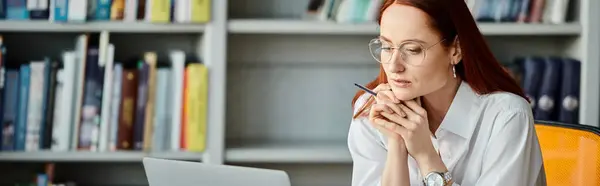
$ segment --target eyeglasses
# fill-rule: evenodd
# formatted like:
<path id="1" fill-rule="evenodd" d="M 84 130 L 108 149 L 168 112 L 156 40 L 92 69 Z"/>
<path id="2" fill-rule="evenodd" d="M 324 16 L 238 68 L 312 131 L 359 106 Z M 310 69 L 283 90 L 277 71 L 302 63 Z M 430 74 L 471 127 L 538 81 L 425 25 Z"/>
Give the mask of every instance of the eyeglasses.
<path id="1" fill-rule="evenodd" d="M 436 43 L 426 48 L 422 43 L 414 41 L 406 41 L 395 47 L 394 48 L 393 44 L 380 38 L 376 38 L 369 41 L 369 46 L 370 52 L 377 62 L 382 63 L 390 63 L 394 61 L 393 58 L 396 50 L 398 50 L 401 58 L 405 63 L 412 65 L 421 65 L 425 59 L 426 55 L 426 51 L 431 48 L 445 40 L 443 39 Z"/>

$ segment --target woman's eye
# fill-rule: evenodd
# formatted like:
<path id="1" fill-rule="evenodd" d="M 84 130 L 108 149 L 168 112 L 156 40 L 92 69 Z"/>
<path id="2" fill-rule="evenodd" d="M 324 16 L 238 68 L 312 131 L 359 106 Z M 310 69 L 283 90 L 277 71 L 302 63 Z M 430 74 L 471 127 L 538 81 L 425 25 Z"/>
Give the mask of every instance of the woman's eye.
<path id="1" fill-rule="evenodd" d="M 420 54 L 422 51 L 422 49 L 417 47 L 415 48 L 406 48 L 405 51 L 410 54 L 413 55 Z"/>

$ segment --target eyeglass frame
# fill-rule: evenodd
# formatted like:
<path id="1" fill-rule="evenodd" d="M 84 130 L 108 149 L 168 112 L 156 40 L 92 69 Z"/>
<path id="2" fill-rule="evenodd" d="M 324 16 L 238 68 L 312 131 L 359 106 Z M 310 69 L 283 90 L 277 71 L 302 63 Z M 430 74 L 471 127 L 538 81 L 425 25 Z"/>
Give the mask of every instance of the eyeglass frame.
<path id="1" fill-rule="evenodd" d="M 370 46 L 371 48 L 370 43 L 374 40 L 378 40 L 386 42 L 389 42 L 387 41 L 386 41 L 380 37 L 376 37 L 378 38 L 374 38 L 369 41 L 369 52 L 370 52 L 372 57 L 379 63 L 384 64 L 389 64 L 394 62 L 389 62 L 390 61 L 392 61 L 393 57 L 393 56 L 398 49 L 400 49 L 400 46 L 406 43 L 411 42 L 415 42 L 410 40 L 408 41 L 404 41 L 400 43 L 394 47 L 389 47 L 389 49 L 393 49 L 394 51 L 389 59 L 387 60 L 389 61 L 384 63 L 379 60 L 377 60 L 374 55 L 371 51 Z M 423 51 L 424 53 L 423 59 L 424 61 L 427 56 L 427 51 L 447 39 L 444 38 L 439 41 L 433 44 L 428 47 L 424 47 Z M 413 65 L 415 64 L 410 64 L 408 63 L 404 60 L 401 61 L 406 64 Z M 417 43 L 422 46 L 423 46 L 423 44 L 418 42 Z"/>

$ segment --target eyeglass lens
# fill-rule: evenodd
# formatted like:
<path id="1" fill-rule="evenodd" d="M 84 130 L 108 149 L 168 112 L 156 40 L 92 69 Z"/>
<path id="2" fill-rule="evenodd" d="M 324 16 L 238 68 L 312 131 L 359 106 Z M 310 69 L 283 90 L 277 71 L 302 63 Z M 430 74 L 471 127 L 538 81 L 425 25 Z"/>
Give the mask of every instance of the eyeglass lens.
<path id="1" fill-rule="evenodd" d="M 425 50 L 423 46 L 419 43 L 415 42 L 406 42 L 397 47 L 388 42 L 379 39 L 375 39 L 370 42 L 369 46 L 371 53 L 375 60 L 381 63 L 390 63 L 395 61 L 399 57 L 404 62 L 408 64 L 417 65 L 421 64 L 425 57 Z"/>

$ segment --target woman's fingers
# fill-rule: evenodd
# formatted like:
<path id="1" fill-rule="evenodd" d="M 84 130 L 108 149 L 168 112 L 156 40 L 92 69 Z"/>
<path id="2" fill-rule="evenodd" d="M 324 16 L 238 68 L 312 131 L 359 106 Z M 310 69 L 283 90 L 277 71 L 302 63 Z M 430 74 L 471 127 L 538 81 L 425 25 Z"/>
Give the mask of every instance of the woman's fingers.
<path id="1" fill-rule="evenodd" d="M 419 115 L 417 114 L 411 109 L 404 104 L 399 104 L 399 106 L 404 113 L 405 111 L 405 115 L 406 114 L 408 119 L 413 119 Z"/>
<path id="2" fill-rule="evenodd" d="M 390 88 L 389 84 L 379 84 L 373 91 L 378 94 L 377 95 L 376 97 L 378 102 L 382 101 L 383 100 L 389 100 L 395 103 L 400 103 L 400 100 L 396 98 L 392 91 L 391 90 L 391 86 Z"/>
<path id="3" fill-rule="evenodd" d="M 385 101 L 381 104 L 384 104 L 390 109 L 394 112 L 393 113 L 400 115 L 402 117 L 406 117 L 406 113 L 403 111 L 402 110 L 400 106 L 398 106 L 402 104 L 399 104 L 388 101 Z"/>
<path id="4" fill-rule="evenodd" d="M 378 92 L 376 97 L 376 102 L 380 103 L 386 101 L 390 101 L 394 103 L 400 103 L 400 100 L 398 99 L 394 96 L 392 91 L 381 91 L 379 92 Z"/>
<path id="5" fill-rule="evenodd" d="M 381 114 L 384 117 L 397 125 L 410 130 L 414 129 L 416 126 L 414 123 L 407 119 L 396 114 L 392 114 L 383 112 L 379 114 Z"/>
<path id="6" fill-rule="evenodd" d="M 396 104 L 389 101 L 385 101 L 384 103 L 376 103 L 371 106 L 369 112 L 369 120 L 374 127 L 382 128 L 389 132 L 395 133 L 402 136 L 406 134 L 408 130 L 406 127 L 413 128 L 412 122 L 409 121 L 405 118 L 406 116 L 405 112 L 401 109 L 402 104 Z"/>
<path id="7" fill-rule="evenodd" d="M 402 135 L 400 136 L 404 136 L 407 132 L 408 131 L 406 127 L 402 125 L 399 124 L 392 119 L 389 119 L 395 117 L 392 115 L 396 115 L 397 117 L 395 118 L 401 118 L 395 114 L 385 113 L 382 112 L 381 114 L 387 119 L 376 119 L 375 122 L 376 124 L 381 126 L 390 131 Z M 406 119 L 402 118 L 403 119 L 405 120 Z"/>
<path id="8" fill-rule="evenodd" d="M 407 118 L 411 121 L 417 124 L 427 123 L 426 122 L 427 114 L 424 109 L 417 105 L 416 106 L 416 102 L 412 101 L 413 102 L 402 102 L 407 104 L 400 104 L 400 106 L 405 113 L 407 114 Z M 414 109 L 408 107 L 407 105 L 410 105 L 414 107 L 419 107 Z"/>
<path id="9" fill-rule="evenodd" d="M 383 84 L 380 84 L 375 88 L 372 90 L 376 93 L 382 90 L 388 90 L 392 88 L 388 85 L 390 84 L 385 83 L 381 83 Z"/>
<path id="10" fill-rule="evenodd" d="M 425 109 L 419 105 L 419 103 L 415 100 L 410 100 L 406 101 L 403 101 L 404 106 L 405 105 L 411 110 L 418 115 L 422 117 L 425 117 L 426 115 L 427 114 Z"/>
<path id="11" fill-rule="evenodd" d="M 377 109 L 380 111 L 382 111 L 390 113 L 394 113 L 398 114 L 403 117 L 406 117 L 406 113 L 400 108 L 399 104 L 394 103 L 390 101 L 385 100 L 374 104 L 371 108 L 372 109 Z"/>
<path id="12" fill-rule="evenodd" d="M 369 114 L 369 119 L 373 124 L 375 121 L 375 119 L 380 118 L 381 118 L 380 113 L 383 112 L 393 112 L 392 110 L 385 105 L 383 104 L 373 104 L 370 109 Z"/>
<path id="13" fill-rule="evenodd" d="M 383 112 L 394 113 L 394 110 L 393 110 L 385 104 L 379 103 L 375 104 L 374 104 L 371 109 L 375 111 L 376 112 Z"/>

